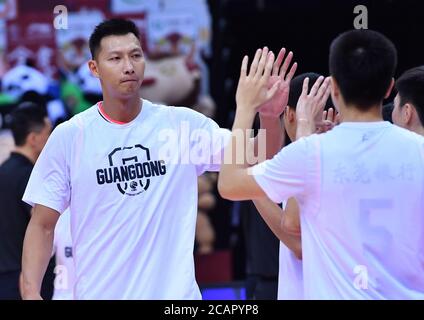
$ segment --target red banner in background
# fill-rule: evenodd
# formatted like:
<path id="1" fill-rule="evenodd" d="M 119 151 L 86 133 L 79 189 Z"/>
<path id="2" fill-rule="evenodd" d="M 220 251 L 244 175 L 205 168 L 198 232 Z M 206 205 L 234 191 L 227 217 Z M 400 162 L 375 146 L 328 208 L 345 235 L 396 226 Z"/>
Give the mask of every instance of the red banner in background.
<path id="1" fill-rule="evenodd" d="M 54 78 L 57 72 L 56 61 L 56 54 L 55 31 L 53 25 L 53 17 L 52 13 L 19 13 L 19 18 L 7 21 L 6 25 L 7 33 L 7 47 L 6 60 L 10 67 L 24 63 L 28 59 L 45 75 L 50 78 Z"/>

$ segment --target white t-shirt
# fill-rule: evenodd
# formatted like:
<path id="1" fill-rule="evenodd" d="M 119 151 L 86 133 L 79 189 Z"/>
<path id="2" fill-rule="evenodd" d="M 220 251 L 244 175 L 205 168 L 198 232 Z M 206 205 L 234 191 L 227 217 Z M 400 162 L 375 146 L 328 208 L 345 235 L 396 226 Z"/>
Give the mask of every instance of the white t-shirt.
<path id="1" fill-rule="evenodd" d="M 302 261 L 297 258 L 294 254 L 284 243 L 280 241 L 279 254 L 279 265 L 278 288 L 278 300 L 300 300 L 304 299 L 303 290 L 303 278 Z M 287 202 L 283 201 L 283 210 L 285 207 Z"/>
<path id="2" fill-rule="evenodd" d="M 76 272 L 76 281 L 74 293 L 76 299 L 201 299 L 200 291 L 195 280 L 193 254 L 195 227 L 197 212 L 197 176 L 206 171 L 218 171 L 223 155 L 223 150 L 230 137 L 230 131 L 221 128 L 212 120 L 190 109 L 155 105 L 143 99 L 142 110 L 133 121 L 122 125 L 106 121 L 100 114 L 98 107 L 94 106 L 57 127 L 51 135 L 32 172 L 23 200 L 31 205 L 38 203 L 62 213 L 69 205 L 71 214 L 71 231 Z"/>
<path id="3" fill-rule="evenodd" d="M 424 299 L 424 138 L 387 122 L 368 123 L 343 123 L 331 131 L 321 135 L 313 135 L 295 142 L 283 149 L 272 159 L 252 168 L 256 181 L 271 199 L 276 202 L 295 196 L 299 203 L 301 215 L 304 292 L 306 299 Z"/>
<path id="4" fill-rule="evenodd" d="M 53 246 L 56 259 L 54 289 L 53 300 L 73 300 L 73 289 L 75 281 L 75 271 L 72 250 L 72 244 L 70 220 L 70 210 L 65 210 L 59 218 L 54 231 L 54 244 Z"/>
<path id="5" fill-rule="evenodd" d="M 303 290 L 303 279 L 302 260 L 299 260 L 289 248 L 285 244 L 280 241 L 279 258 L 279 270 L 278 293 L 278 300 L 300 300 L 304 299 Z"/>

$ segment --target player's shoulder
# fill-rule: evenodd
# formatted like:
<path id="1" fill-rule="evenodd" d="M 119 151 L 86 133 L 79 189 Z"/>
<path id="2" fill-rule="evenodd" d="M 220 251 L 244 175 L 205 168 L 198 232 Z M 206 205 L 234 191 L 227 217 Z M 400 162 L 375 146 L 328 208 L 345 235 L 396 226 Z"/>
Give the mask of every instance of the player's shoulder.
<path id="1" fill-rule="evenodd" d="M 83 132 L 85 128 L 89 127 L 95 119 L 95 112 L 97 112 L 96 106 L 94 106 L 74 116 L 68 120 L 64 122 L 59 124 L 53 131 L 51 135 L 50 140 L 66 142 L 72 141 L 78 134 Z"/>
<path id="2" fill-rule="evenodd" d="M 157 118 L 166 119 L 172 123 L 180 123 L 184 121 L 199 125 L 202 123 L 205 123 L 205 121 L 214 121 L 201 113 L 187 107 L 181 106 L 172 106 L 154 103 L 144 99 L 143 102 L 143 109 L 145 105 L 149 111 L 148 112 L 153 115 L 156 115 Z"/>
<path id="3" fill-rule="evenodd" d="M 405 129 L 395 125 L 391 126 L 391 134 L 390 139 L 392 142 L 392 144 L 397 146 L 401 149 L 408 148 L 419 149 L 421 154 L 424 149 L 424 137 L 410 130 Z"/>
<path id="4" fill-rule="evenodd" d="M 95 105 L 82 112 L 75 115 L 68 120 L 58 125 L 55 129 L 56 132 L 56 130 L 61 133 L 68 134 L 80 130 L 81 128 L 89 126 L 96 118 L 97 107 Z"/>
<path id="5" fill-rule="evenodd" d="M 394 135 L 398 137 L 404 141 L 409 141 L 412 143 L 423 144 L 424 142 L 424 137 L 410 130 L 405 129 L 395 125 L 392 125 L 391 129 L 392 129 Z"/>

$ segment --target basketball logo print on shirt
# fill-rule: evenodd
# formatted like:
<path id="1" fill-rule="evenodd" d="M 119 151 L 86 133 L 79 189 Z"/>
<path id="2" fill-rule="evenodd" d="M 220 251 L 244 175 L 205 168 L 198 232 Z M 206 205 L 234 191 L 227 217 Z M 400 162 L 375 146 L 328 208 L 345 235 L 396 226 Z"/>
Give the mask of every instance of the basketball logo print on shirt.
<path id="1" fill-rule="evenodd" d="M 166 174 L 166 168 L 164 160 L 151 160 L 149 149 L 139 144 L 132 147 L 120 147 L 116 148 L 109 153 L 108 158 L 109 167 L 107 168 L 99 169 L 96 171 L 97 181 L 99 185 L 114 183 L 121 194 L 132 196 L 138 195 L 148 190 L 152 178 L 156 176 L 161 176 Z"/>

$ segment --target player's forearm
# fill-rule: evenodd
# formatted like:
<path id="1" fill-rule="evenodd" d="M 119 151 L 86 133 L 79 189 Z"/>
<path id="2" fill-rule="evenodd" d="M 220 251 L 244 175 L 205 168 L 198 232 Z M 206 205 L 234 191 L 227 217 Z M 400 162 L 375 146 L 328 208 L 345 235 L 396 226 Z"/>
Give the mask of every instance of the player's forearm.
<path id="1" fill-rule="evenodd" d="M 236 188 L 238 187 L 237 170 L 244 169 L 249 166 L 247 159 L 247 152 L 249 152 L 248 148 L 250 140 L 247 130 L 251 128 L 254 120 L 255 114 L 251 112 L 242 113 L 237 111 L 235 118 L 230 142 L 226 147 L 224 153 L 225 155 L 224 162 L 221 166 L 219 178 L 218 187 L 224 187 L 226 190 Z"/>
<path id="2" fill-rule="evenodd" d="M 49 228 L 39 223 L 35 219 L 31 219 L 27 229 L 24 241 L 22 264 L 22 276 L 23 280 L 22 287 L 22 295 L 23 299 L 33 299 L 38 297 L 39 295 L 42 282 L 49 260 L 51 256 L 54 232 L 54 229 Z"/>
<path id="3" fill-rule="evenodd" d="M 302 254 L 301 243 L 301 238 L 298 236 L 291 235 L 285 232 L 281 227 L 281 220 L 283 215 L 283 211 L 278 205 L 274 203 L 268 198 L 260 198 L 253 201 L 258 211 L 268 226 L 278 239 L 282 242 L 300 259 Z"/>
<path id="4" fill-rule="evenodd" d="M 218 182 L 218 191 L 222 197 L 231 200 L 243 200 L 249 198 L 246 196 L 250 195 L 250 191 L 244 180 L 246 168 L 250 167 L 249 165 L 246 153 L 249 152 L 248 147 L 251 139 L 247 136 L 247 129 L 251 129 L 255 115 L 254 112 L 245 112 L 247 113 L 237 112 L 235 117 L 231 140 L 225 149 L 224 154 L 224 162 L 221 166 Z"/>
<path id="5" fill-rule="evenodd" d="M 301 236 L 300 210 L 296 200 L 294 198 L 290 198 L 287 202 L 282 219 L 282 229 L 288 234 L 296 236 Z"/>
<path id="6" fill-rule="evenodd" d="M 271 159 L 274 155 L 280 151 L 283 145 L 284 141 L 284 132 L 281 121 L 279 115 L 278 117 L 270 116 L 266 116 L 260 115 L 260 129 L 258 135 L 255 139 L 255 155 L 259 155 L 261 150 L 266 150 L 265 158 L 260 156 L 258 158 L 258 162 L 261 162 L 267 159 Z M 264 143 L 264 146 L 258 145 Z"/>

